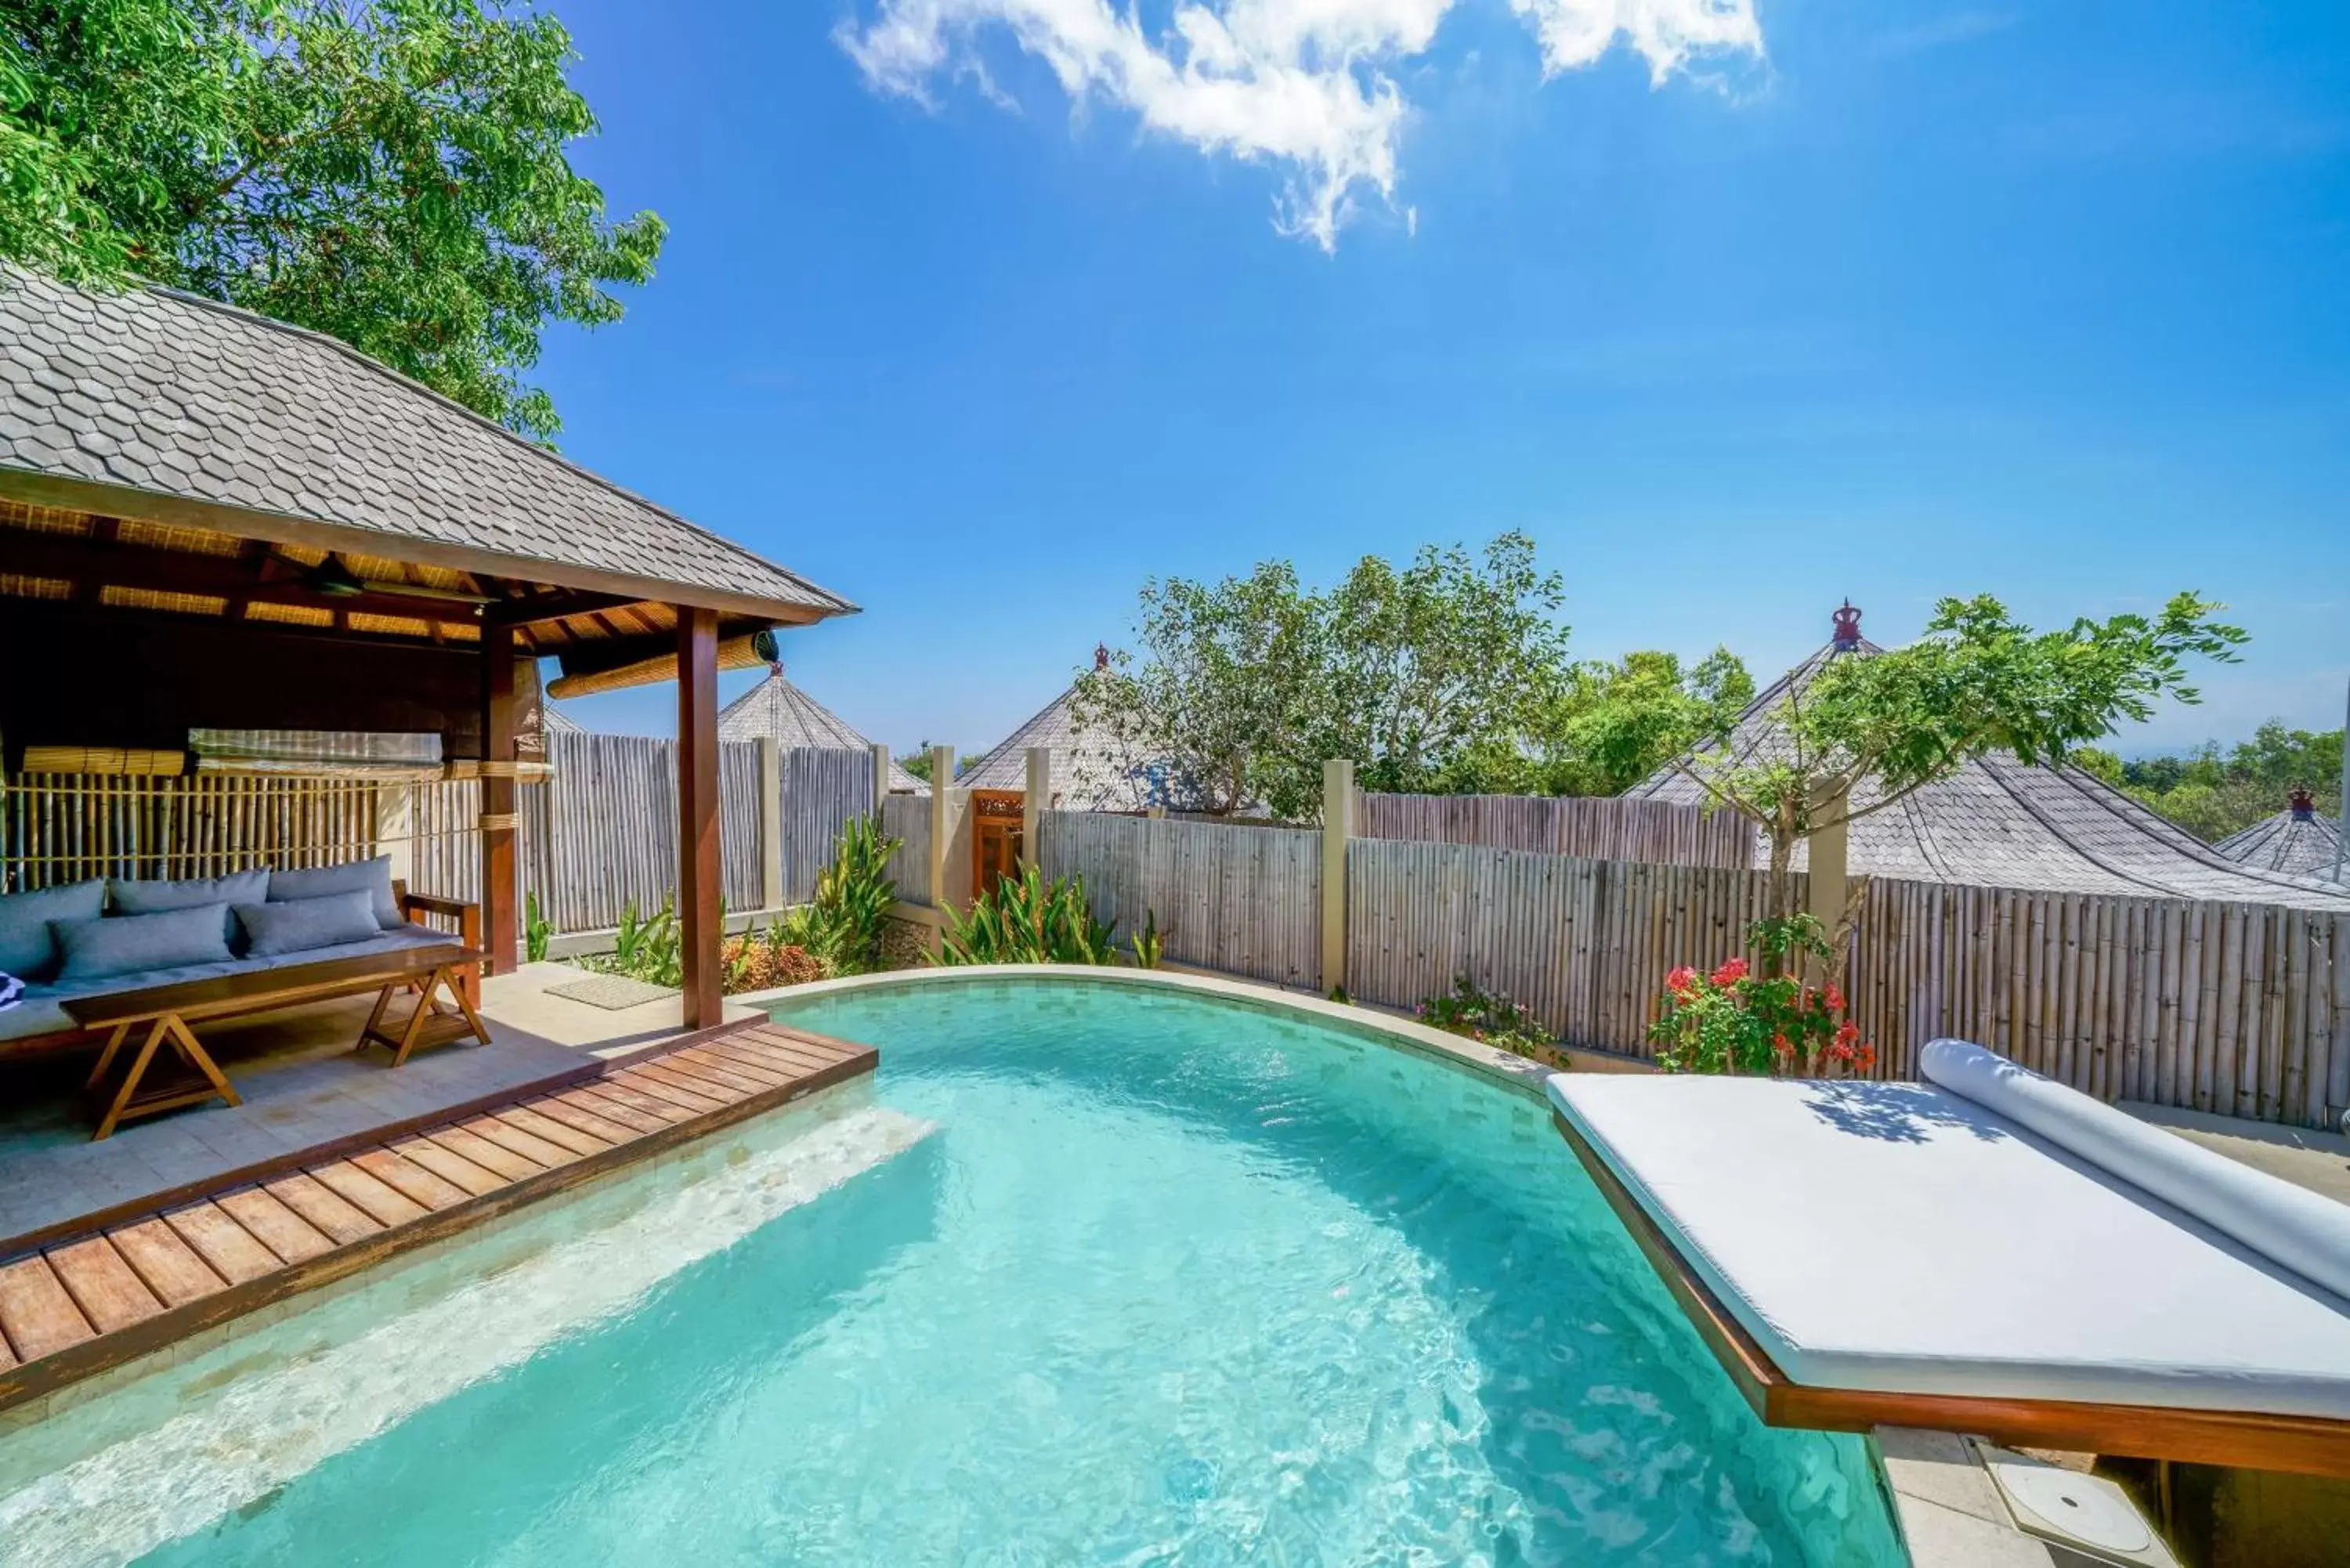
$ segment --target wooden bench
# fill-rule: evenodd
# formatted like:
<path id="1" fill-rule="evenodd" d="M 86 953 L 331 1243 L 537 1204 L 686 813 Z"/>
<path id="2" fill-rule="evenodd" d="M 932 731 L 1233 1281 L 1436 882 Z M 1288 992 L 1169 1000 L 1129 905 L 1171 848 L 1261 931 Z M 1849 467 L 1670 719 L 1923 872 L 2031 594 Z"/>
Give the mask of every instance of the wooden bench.
<path id="1" fill-rule="evenodd" d="M 477 974 L 484 954 L 462 943 L 449 942 L 67 1000 L 60 1006 L 82 1031 L 111 1031 L 86 1087 L 99 1117 L 93 1140 L 106 1138 L 125 1120 L 219 1098 L 233 1106 L 243 1103 L 231 1084 L 194 1037 L 192 1023 L 264 1012 L 294 1004 L 378 991 L 377 1001 L 358 1045 L 387 1044 L 400 1066 L 414 1049 L 469 1036 L 485 1044 L 490 1039 L 463 983 L 467 971 Z M 381 1025 L 396 992 L 416 989 L 416 1006 L 396 1033 Z M 158 1085 L 145 1082 L 160 1051 L 168 1046 L 182 1070 Z M 144 1038 L 116 1082 L 108 1081 L 134 1028 L 146 1024 Z M 434 1009 L 434 995 L 445 988 L 456 1010 L 446 1014 Z"/>

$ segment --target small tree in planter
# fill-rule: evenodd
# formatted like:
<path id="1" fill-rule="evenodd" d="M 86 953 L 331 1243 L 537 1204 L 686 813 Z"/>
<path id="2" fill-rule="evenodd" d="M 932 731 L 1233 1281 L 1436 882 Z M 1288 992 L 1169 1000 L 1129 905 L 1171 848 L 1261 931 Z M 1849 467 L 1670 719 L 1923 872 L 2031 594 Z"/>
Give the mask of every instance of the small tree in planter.
<path id="1" fill-rule="evenodd" d="M 1801 979 L 1806 957 L 1826 966 L 1829 943 L 1820 921 L 1809 915 L 1758 920 L 1748 929 L 1748 940 L 1766 959 L 1765 970 L 1757 972 L 1744 957 L 1734 957 L 1707 974 L 1690 966 L 1677 967 L 1666 978 L 1659 1016 L 1648 1032 L 1659 1064 L 1666 1071 L 1795 1076 L 1864 1075 L 1874 1069 L 1877 1052 L 1846 1014 L 1846 1001 L 1836 982 L 1811 987 Z"/>

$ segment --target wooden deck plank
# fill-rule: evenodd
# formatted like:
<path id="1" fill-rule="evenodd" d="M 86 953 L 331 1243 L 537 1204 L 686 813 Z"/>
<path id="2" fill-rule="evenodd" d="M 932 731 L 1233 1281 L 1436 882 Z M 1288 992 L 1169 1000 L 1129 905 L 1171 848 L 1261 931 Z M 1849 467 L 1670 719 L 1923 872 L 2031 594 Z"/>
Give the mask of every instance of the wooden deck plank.
<path id="1" fill-rule="evenodd" d="M 47 1256 L 65 1288 L 91 1325 L 101 1334 L 130 1326 L 161 1313 L 165 1307 L 102 1234 L 49 1251 Z"/>
<path id="2" fill-rule="evenodd" d="M 764 1081 L 772 1086 L 785 1086 L 808 1075 L 808 1070 L 778 1063 L 775 1057 L 727 1047 L 722 1042 L 679 1054 L 715 1065 L 730 1072 Z"/>
<path id="3" fill-rule="evenodd" d="M 847 1054 L 836 1052 L 797 1042 L 779 1033 L 770 1034 L 752 1033 L 723 1043 L 740 1050 L 755 1053 L 764 1057 L 805 1070 L 827 1066 L 853 1058 Z"/>
<path id="4" fill-rule="evenodd" d="M 463 1189 L 386 1147 L 354 1154 L 349 1162 L 407 1198 L 429 1209 L 444 1209 L 463 1202 L 469 1195 Z"/>
<path id="5" fill-rule="evenodd" d="M 96 1336 L 97 1331 L 83 1315 L 46 1257 L 36 1254 L 0 1267 L 0 1328 L 18 1362 L 26 1364 Z"/>
<path id="6" fill-rule="evenodd" d="M 249 1232 L 212 1202 L 203 1201 L 166 1212 L 161 1218 L 217 1273 L 233 1285 L 271 1272 L 280 1266 L 280 1260 Z"/>
<path id="7" fill-rule="evenodd" d="M 382 1231 L 383 1225 L 305 1173 L 296 1173 L 264 1184 L 265 1189 L 315 1228 L 341 1245 L 348 1245 Z"/>
<path id="8" fill-rule="evenodd" d="M 431 1211 L 348 1161 L 334 1161 L 315 1168 L 308 1173 L 324 1186 L 388 1228 L 407 1224 L 422 1218 Z"/>
<path id="9" fill-rule="evenodd" d="M 850 1059 L 870 1052 L 873 1047 L 770 1021 L 753 1033 L 763 1038 L 779 1037 L 793 1046 L 813 1050 L 837 1060 Z"/>
<path id="10" fill-rule="evenodd" d="M 523 1103 L 522 1108 L 598 1139 L 606 1146 L 615 1146 L 631 1141 L 642 1131 L 649 1129 L 624 1125 L 583 1106 L 573 1105 L 556 1096 L 545 1096 Z"/>
<path id="11" fill-rule="evenodd" d="M 508 1184 L 507 1179 L 421 1135 L 391 1142 L 387 1147 L 399 1156 L 475 1197 Z"/>
<path id="12" fill-rule="evenodd" d="M 669 1119 L 584 1088 L 569 1090 L 544 1097 L 548 1101 L 567 1106 L 608 1122 L 627 1127 L 638 1134 L 658 1132 L 670 1124 Z"/>
<path id="13" fill-rule="evenodd" d="M 158 1216 L 110 1231 L 108 1236 L 126 1262 L 155 1295 L 168 1306 L 181 1306 L 225 1290 L 228 1283 Z"/>
<path id="14" fill-rule="evenodd" d="M 567 1125 L 521 1104 L 502 1108 L 492 1114 L 499 1120 L 527 1134 L 565 1148 L 576 1155 L 591 1155 L 611 1146 L 614 1140 L 603 1138 Z M 616 1141 L 629 1141 L 625 1137 Z"/>
<path id="15" fill-rule="evenodd" d="M 437 1144 L 511 1181 L 536 1176 L 549 1167 L 484 1138 L 463 1127 L 452 1125 L 432 1128 L 428 1136 Z"/>
<path id="16" fill-rule="evenodd" d="M 484 1116 L 463 1124 L 464 1130 L 550 1168 L 570 1163 L 580 1157 L 569 1149 L 549 1142 L 492 1116 Z"/>
<path id="17" fill-rule="evenodd" d="M 817 1087 L 872 1068 L 872 1053 L 804 1070 L 776 1050 L 740 1048 L 722 1031 L 690 1035 L 691 1044 L 633 1064 L 599 1064 L 596 1078 L 517 1088 L 507 1100 L 445 1113 L 457 1122 L 409 1120 L 385 1126 L 372 1148 L 348 1140 L 286 1155 L 276 1168 L 180 1195 L 158 1212 L 92 1215 L 80 1235 L 65 1230 L 0 1278 L 0 1410 L 167 1347 L 176 1339 L 360 1271 L 400 1251 L 456 1234 L 488 1219 L 773 1109 Z M 36 1354 L 23 1357 L 12 1336 Z"/>
<path id="18" fill-rule="evenodd" d="M 723 1109 L 728 1102 L 719 1097 L 713 1086 L 701 1085 L 699 1093 L 669 1077 L 656 1075 L 643 1067 L 633 1067 L 605 1081 L 676 1106 L 695 1116 Z"/>
<path id="19" fill-rule="evenodd" d="M 700 1113 L 671 1099 L 662 1098 L 629 1083 L 621 1076 L 613 1076 L 595 1081 L 591 1088 L 584 1086 L 578 1092 L 591 1095 L 598 1099 L 613 1101 L 671 1125 L 690 1121 Z"/>
<path id="20" fill-rule="evenodd" d="M 691 1053 L 679 1053 L 664 1058 L 658 1065 L 648 1065 L 639 1072 L 670 1074 L 684 1081 L 682 1086 L 724 1096 L 729 1101 L 761 1093 L 775 1085 L 707 1061 L 691 1059 Z M 698 1085 L 709 1085 L 707 1091 Z"/>
<path id="21" fill-rule="evenodd" d="M 223 1195 L 214 1200 L 218 1207 L 277 1258 L 283 1263 L 294 1263 L 333 1251 L 336 1241 L 304 1220 L 301 1216 L 268 1192 L 257 1187 Z"/>

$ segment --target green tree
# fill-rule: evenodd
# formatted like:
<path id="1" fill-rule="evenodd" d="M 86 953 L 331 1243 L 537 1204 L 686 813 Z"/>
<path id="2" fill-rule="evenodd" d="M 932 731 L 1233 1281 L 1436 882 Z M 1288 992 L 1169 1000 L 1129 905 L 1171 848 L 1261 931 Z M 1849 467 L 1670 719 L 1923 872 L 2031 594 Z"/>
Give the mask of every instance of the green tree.
<path id="1" fill-rule="evenodd" d="M 2341 787 L 2344 732 L 2297 731 L 2274 719 L 2262 724 L 2251 738 L 2225 753 L 2216 740 L 2186 752 L 2135 760 L 2121 765 L 2119 783 L 2129 794 L 2180 826 L 2210 842 L 2224 838 L 2283 809 L 2293 788 L 2309 788 L 2325 806 L 2338 800 Z"/>
<path id="2" fill-rule="evenodd" d="M 1758 821 L 1769 839 L 1773 871 L 1784 872 L 1795 845 L 1810 833 L 1878 812 L 1985 753 L 2005 750 L 2027 763 L 2055 763 L 2109 732 L 2118 721 L 2147 719 L 2158 700 L 2199 701 L 2187 675 L 2190 659 L 2231 661 L 2247 634 L 2212 618 L 2222 607 L 2182 592 L 2155 618 L 2128 613 L 2100 623 L 2085 618 L 2062 630 L 2034 633 L 1990 596 L 1940 601 L 1922 639 L 1900 650 L 1834 659 L 1803 691 L 1792 691 L 1774 717 L 1783 742 L 1752 757 L 1708 753 L 1681 764 L 1716 801 Z"/>
<path id="3" fill-rule="evenodd" d="M 576 52 L 552 16 L 468 0 L 0 0 L 0 257 L 107 287 L 138 277 L 172 285 L 332 335 L 513 430 L 547 440 L 560 428 L 550 399 L 525 380 L 549 320 L 594 327 L 619 319 L 623 306 L 608 286 L 648 282 L 666 231 L 652 213 L 610 220 L 601 190 L 571 169 L 566 149 L 598 128 L 590 109 L 566 79 Z"/>
<path id="4" fill-rule="evenodd" d="M 1443 786 L 1451 792 L 1598 795 L 1618 794 L 1690 751 L 1723 738 L 1754 696 L 1754 683 L 1742 660 L 1722 647 L 1686 667 L 1676 653 L 1651 650 L 1635 651 L 1616 661 L 1586 660 L 1570 667 L 1558 696 L 1523 740 L 1513 737 L 1489 740 L 1471 748 L 1448 773 Z"/>
<path id="5" fill-rule="evenodd" d="M 926 739 L 912 752 L 897 758 L 898 764 L 912 776 L 926 784 L 931 783 L 931 743 Z M 958 774 L 983 759 L 983 753 L 963 753 L 957 760 Z"/>
<path id="6" fill-rule="evenodd" d="M 1560 577 L 1537 568 L 1531 539 L 1507 533 L 1473 557 L 1465 548 L 1424 547 L 1407 566 L 1367 556 L 1332 589 L 1307 591 L 1288 562 L 1263 562 L 1248 576 L 1210 584 L 1174 578 L 1145 585 L 1136 628 L 1140 656 L 1121 652 L 1078 681 L 1077 722 L 1105 737 L 1124 765 L 1165 764 L 1208 810 L 1228 811 L 1259 802 L 1284 819 L 1309 820 L 1319 812 L 1323 761 L 1351 758 L 1365 788 L 1418 791 L 1443 788 L 1472 749 L 1519 745 L 1564 690 L 1567 630 L 1554 618 L 1564 597 Z"/>

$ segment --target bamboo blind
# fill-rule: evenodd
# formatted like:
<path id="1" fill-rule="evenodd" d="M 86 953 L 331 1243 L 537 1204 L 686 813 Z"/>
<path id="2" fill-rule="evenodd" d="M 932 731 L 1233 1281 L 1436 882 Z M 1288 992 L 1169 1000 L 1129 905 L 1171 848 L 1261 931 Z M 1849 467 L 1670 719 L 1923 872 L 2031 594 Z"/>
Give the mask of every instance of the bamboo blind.
<path id="1" fill-rule="evenodd" d="M 0 890 L 16 891 L 109 876 L 130 878 L 181 878 L 215 876 L 257 866 L 300 867 L 376 855 L 378 785 L 372 781 L 217 774 L 172 777 L 25 773 L 0 779 Z"/>

